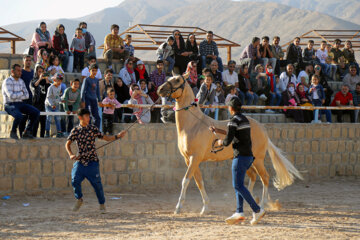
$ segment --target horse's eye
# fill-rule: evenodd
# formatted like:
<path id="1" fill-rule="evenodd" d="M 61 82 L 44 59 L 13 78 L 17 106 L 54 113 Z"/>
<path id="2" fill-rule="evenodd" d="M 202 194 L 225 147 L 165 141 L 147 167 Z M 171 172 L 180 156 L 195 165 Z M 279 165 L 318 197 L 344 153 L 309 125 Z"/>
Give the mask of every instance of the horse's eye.
<path id="1" fill-rule="evenodd" d="M 178 82 L 180 82 L 180 79 L 175 80 Z"/>

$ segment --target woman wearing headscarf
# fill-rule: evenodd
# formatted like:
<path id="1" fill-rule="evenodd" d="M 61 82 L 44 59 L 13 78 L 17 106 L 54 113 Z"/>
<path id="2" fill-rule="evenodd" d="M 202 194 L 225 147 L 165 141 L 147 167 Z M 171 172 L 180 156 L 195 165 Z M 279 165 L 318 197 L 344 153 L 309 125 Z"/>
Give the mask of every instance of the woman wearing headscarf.
<path id="1" fill-rule="evenodd" d="M 121 78 L 117 78 L 116 83 L 115 81 L 114 88 L 115 92 L 117 101 L 122 104 L 126 104 L 130 99 L 131 97 L 129 93 L 129 87 L 125 84 Z M 119 120 L 116 122 L 121 122 L 123 112 L 124 113 L 132 113 L 132 110 L 129 108 L 122 108 L 118 109 L 115 109 L 115 119 Z"/>
<path id="2" fill-rule="evenodd" d="M 305 92 L 304 84 L 300 83 L 298 83 L 296 88 L 296 92 L 300 100 L 300 105 L 303 106 L 313 106 L 309 97 L 306 91 Z M 312 121 L 313 117 L 313 111 L 309 110 L 304 110 L 303 113 L 304 117 L 304 121 L 305 123 L 309 123 Z"/>
<path id="3" fill-rule="evenodd" d="M 134 63 L 131 59 L 127 59 L 125 62 L 124 67 L 120 70 L 119 75 L 119 76 L 128 87 L 132 84 L 136 83 L 136 76 L 134 70 Z"/>
<path id="4" fill-rule="evenodd" d="M 195 87 L 197 84 L 198 79 L 197 68 L 197 63 L 194 61 L 190 61 L 187 66 L 186 73 L 189 73 L 189 77 L 188 82 L 190 84 L 191 88 Z"/>
<path id="5" fill-rule="evenodd" d="M 60 60 L 62 64 L 62 68 L 66 71 L 68 65 L 69 57 L 70 55 L 71 57 L 71 52 L 69 51 L 69 47 L 66 34 L 65 33 L 65 29 L 64 25 L 60 24 L 59 24 L 56 29 L 54 34 L 52 40 L 53 47 L 55 51 L 55 54 L 58 55 Z"/>
<path id="6" fill-rule="evenodd" d="M 178 73 L 183 74 L 186 70 L 187 64 L 189 61 L 189 54 L 190 56 L 191 52 L 186 51 L 185 43 L 183 38 L 179 30 L 174 30 L 173 32 L 173 36 L 175 40 L 173 45 L 173 49 L 175 54 L 175 66 L 177 66 L 178 67 L 180 72 Z"/>
<path id="7" fill-rule="evenodd" d="M 34 50 L 34 62 L 38 61 L 37 60 L 37 55 L 40 48 L 45 48 L 48 52 L 49 54 L 52 50 L 52 46 L 51 39 L 49 31 L 47 31 L 47 27 L 45 22 L 41 22 L 38 28 L 36 28 L 35 32 L 33 35 L 30 47 L 32 47 Z"/>
<path id="8" fill-rule="evenodd" d="M 132 84 L 130 88 L 130 92 L 131 98 L 129 102 L 131 104 L 153 104 L 153 102 L 149 96 L 143 92 L 137 84 Z M 133 111 L 140 124 L 149 123 L 151 120 L 151 115 L 150 111 L 145 110 L 142 108 L 134 108 Z"/>
<path id="9" fill-rule="evenodd" d="M 300 99 L 295 90 L 295 85 L 293 82 L 289 82 L 287 88 L 282 94 L 282 101 L 281 105 L 284 106 L 298 106 L 301 104 Z M 303 123 L 304 121 L 303 110 L 287 109 L 282 110 L 285 112 L 286 117 L 291 118 L 289 117 L 294 118 L 295 122 L 298 122 Z"/>

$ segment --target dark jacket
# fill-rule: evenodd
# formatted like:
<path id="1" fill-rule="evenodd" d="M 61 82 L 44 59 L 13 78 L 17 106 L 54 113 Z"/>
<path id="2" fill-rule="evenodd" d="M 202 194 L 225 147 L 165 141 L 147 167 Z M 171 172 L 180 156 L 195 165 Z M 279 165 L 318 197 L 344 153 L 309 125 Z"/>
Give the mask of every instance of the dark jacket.
<path id="1" fill-rule="evenodd" d="M 302 54 L 301 49 L 300 47 L 296 47 L 294 43 L 291 43 L 287 49 L 286 59 L 288 63 L 301 63 L 302 61 Z"/>
<path id="2" fill-rule="evenodd" d="M 63 41 L 61 41 L 61 36 L 57 34 L 54 34 L 52 39 L 53 47 L 57 53 L 58 55 L 59 53 L 63 54 L 63 49 L 65 49 L 69 50 L 69 45 L 67 39 L 66 34 L 64 34 Z"/>
<path id="3" fill-rule="evenodd" d="M 240 74 L 238 74 L 238 78 L 239 88 L 241 91 L 245 93 L 249 91 L 250 90 L 247 86 L 246 81 L 250 81 L 249 82 L 251 88 L 251 84 L 250 79 L 246 79 L 245 77 Z"/>

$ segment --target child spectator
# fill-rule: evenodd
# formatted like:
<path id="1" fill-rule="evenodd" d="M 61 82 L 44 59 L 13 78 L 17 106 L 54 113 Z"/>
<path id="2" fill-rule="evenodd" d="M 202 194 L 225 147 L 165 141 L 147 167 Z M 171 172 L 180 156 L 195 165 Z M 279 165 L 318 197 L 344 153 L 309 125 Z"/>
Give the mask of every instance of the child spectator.
<path id="1" fill-rule="evenodd" d="M 158 60 L 167 61 L 169 64 L 167 71 L 167 75 L 171 75 L 171 73 L 174 67 L 175 62 L 174 55 L 174 51 L 172 47 L 172 46 L 174 42 L 174 38 L 173 36 L 169 36 L 166 42 L 162 43 L 159 47 L 156 52 L 157 58 Z"/>
<path id="2" fill-rule="evenodd" d="M 205 77 L 204 75 L 200 75 L 197 82 L 196 86 L 192 88 L 192 90 L 195 96 L 196 96 L 199 91 L 201 85 L 204 83 Z"/>
<path id="3" fill-rule="evenodd" d="M 268 64 L 266 67 L 267 82 L 268 90 L 269 88 L 268 95 L 270 98 L 269 102 L 269 106 L 279 106 L 281 101 L 281 94 L 278 92 L 277 87 L 276 80 L 275 76 L 273 72 L 274 71 L 272 65 Z M 269 109 L 264 112 L 268 113 L 275 113 L 275 111 Z"/>
<path id="4" fill-rule="evenodd" d="M 80 72 L 82 68 L 83 70 L 84 64 L 84 58 L 86 50 L 85 44 L 85 40 L 82 36 L 82 29 L 77 27 L 75 36 L 72 40 L 72 42 L 70 48 L 70 49 L 74 56 L 74 72 Z"/>
<path id="5" fill-rule="evenodd" d="M 129 102 L 129 104 L 153 104 L 153 102 L 149 96 L 143 92 L 141 91 L 139 86 L 135 84 L 132 84 L 130 88 L 130 92 L 131 98 Z M 133 108 L 134 114 L 138 120 L 138 121 L 140 124 L 149 123 L 151 119 L 151 115 L 150 111 L 146 110 L 145 109 L 146 113 L 142 112 L 144 111 L 143 108 Z"/>
<path id="6" fill-rule="evenodd" d="M 64 71 L 60 65 L 60 61 L 58 56 L 55 55 L 51 56 L 50 57 L 50 67 L 49 65 L 48 70 L 50 73 L 51 78 L 53 76 L 57 73 L 61 74 L 62 76 L 64 73 Z"/>
<path id="7" fill-rule="evenodd" d="M 150 81 L 154 84 L 156 88 L 162 85 L 166 80 L 166 76 L 164 70 L 163 72 L 164 64 L 163 60 L 157 60 L 156 65 L 156 70 L 153 71 L 150 75 Z"/>
<path id="8" fill-rule="evenodd" d="M 234 85 L 230 85 L 229 87 L 228 85 L 229 91 L 229 95 L 228 93 L 225 100 L 225 104 L 227 105 L 233 97 L 237 97 L 236 92 L 236 87 Z"/>
<path id="9" fill-rule="evenodd" d="M 88 61 L 88 66 L 83 69 L 81 73 L 82 77 L 81 80 L 81 84 L 84 80 L 84 79 L 90 76 L 90 69 L 89 69 L 92 64 L 96 64 L 97 60 L 95 56 L 89 56 Z M 100 82 L 102 79 L 102 75 L 100 69 L 98 69 L 98 70 L 95 77 L 99 79 Z"/>
<path id="10" fill-rule="evenodd" d="M 216 86 L 217 85 L 213 84 L 213 78 L 211 74 L 207 74 L 205 77 L 204 83 L 200 86 L 200 89 L 196 97 L 199 101 L 198 103 L 201 105 L 213 105 L 215 97 L 216 90 Z M 207 108 L 204 110 L 204 114 L 209 115 L 210 111 L 214 113 L 214 109 Z"/>
<path id="11" fill-rule="evenodd" d="M 322 106 L 325 102 L 325 94 L 323 88 L 323 87 L 320 83 L 320 77 L 317 75 L 313 75 L 312 78 L 312 83 L 309 88 L 308 92 L 313 105 L 316 106 Z M 326 115 L 327 122 L 331 123 L 332 122 L 331 117 L 331 112 L 328 110 L 323 110 L 319 111 L 319 117 L 321 120 L 321 115 L 324 111 Z M 316 121 L 319 119 L 313 119 Z"/>
<path id="12" fill-rule="evenodd" d="M 46 50 L 46 49 L 43 48 L 39 50 L 38 55 L 37 61 L 35 65 L 35 68 L 40 65 L 41 66 L 43 67 L 46 72 L 49 65 L 49 57 L 48 59 L 49 55 L 47 51 Z"/>
<path id="13" fill-rule="evenodd" d="M 69 114 L 73 113 L 74 114 L 79 110 L 81 101 L 81 93 L 79 89 L 80 85 L 80 81 L 79 79 L 75 79 L 71 81 L 71 86 L 64 91 L 64 93 L 62 97 L 62 101 L 63 107 L 66 113 Z M 66 131 L 66 135 L 69 135 L 71 131 L 73 128 L 74 117 L 72 116 L 68 116 L 67 119 L 67 130 L 63 129 Z"/>
<path id="14" fill-rule="evenodd" d="M 106 69 L 104 73 L 105 77 L 105 79 L 100 81 L 99 82 L 100 95 L 101 99 L 104 99 L 107 95 L 107 89 L 112 88 L 114 87 L 113 80 L 113 70 L 111 69 Z"/>
<path id="15" fill-rule="evenodd" d="M 188 82 L 192 88 L 196 86 L 198 78 L 197 69 L 197 63 L 194 61 L 190 61 L 187 66 L 186 73 L 189 73 L 189 77 Z"/>
<path id="16" fill-rule="evenodd" d="M 105 134 L 109 133 L 111 135 L 113 134 L 113 130 L 114 114 L 116 108 L 121 108 L 121 104 L 116 100 L 115 95 L 115 90 L 112 88 L 108 88 L 107 91 L 107 96 L 102 102 L 104 108 L 102 117 L 103 123 L 103 133 Z"/>
<path id="17" fill-rule="evenodd" d="M 150 93 L 149 92 L 148 88 L 147 87 L 146 81 L 145 79 L 141 79 L 138 83 L 137 85 L 140 86 L 140 90 L 146 94 Z"/>
<path id="18" fill-rule="evenodd" d="M 124 43 L 125 51 L 126 49 L 129 53 L 130 58 L 134 58 L 134 59 L 131 60 L 135 60 L 135 59 L 134 56 L 135 56 L 134 53 L 134 48 L 132 44 L 131 45 L 132 40 L 132 36 L 129 34 L 125 36 L 125 45 Z"/>
<path id="19" fill-rule="evenodd" d="M 224 91 L 220 82 L 217 82 L 215 83 L 216 87 L 216 91 L 214 101 L 214 105 L 225 105 L 225 95 Z M 219 109 L 215 109 L 215 119 L 223 120 L 227 119 L 228 114 L 226 109 L 221 109 L 217 108 Z"/>
<path id="20" fill-rule="evenodd" d="M 97 64 L 92 64 L 90 67 L 90 76 L 84 80 L 84 81 L 81 88 L 81 94 L 82 108 L 84 107 L 88 109 L 90 107 L 92 115 L 95 120 L 95 124 L 99 129 L 100 127 L 100 118 L 98 108 L 98 102 L 101 107 L 101 101 L 99 85 L 99 80 L 96 76 L 98 69 L 99 68 Z"/>
<path id="21" fill-rule="evenodd" d="M 56 74 L 53 78 L 54 83 L 48 88 L 47 94 L 45 102 L 46 112 L 59 112 L 59 105 L 61 101 L 61 84 L 63 79 L 63 75 L 59 74 Z M 63 132 L 62 134 L 59 116 L 54 116 L 57 132 L 57 133 L 56 137 L 59 138 L 63 137 Z M 48 138 L 50 137 L 50 127 L 52 119 L 52 115 L 47 115 L 46 120 L 46 132 L 45 137 Z"/>

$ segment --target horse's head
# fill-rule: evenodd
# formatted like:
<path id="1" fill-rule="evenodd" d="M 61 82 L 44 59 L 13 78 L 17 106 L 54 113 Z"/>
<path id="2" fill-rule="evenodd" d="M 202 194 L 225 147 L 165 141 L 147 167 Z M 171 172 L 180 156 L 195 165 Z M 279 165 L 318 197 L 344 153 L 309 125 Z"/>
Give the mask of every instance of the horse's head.
<path id="1" fill-rule="evenodd" d="M 163 84 L 158 88 L 157 93 L 159 96 L 164 97 L 170 97 L 176 99 L 183 95 L 182 94 L 184 90 L 186 82 L 186 80 L 189 76 L 189 73 L 187 73 L 183 75 L 177 75 L 170 78 Z"/>

